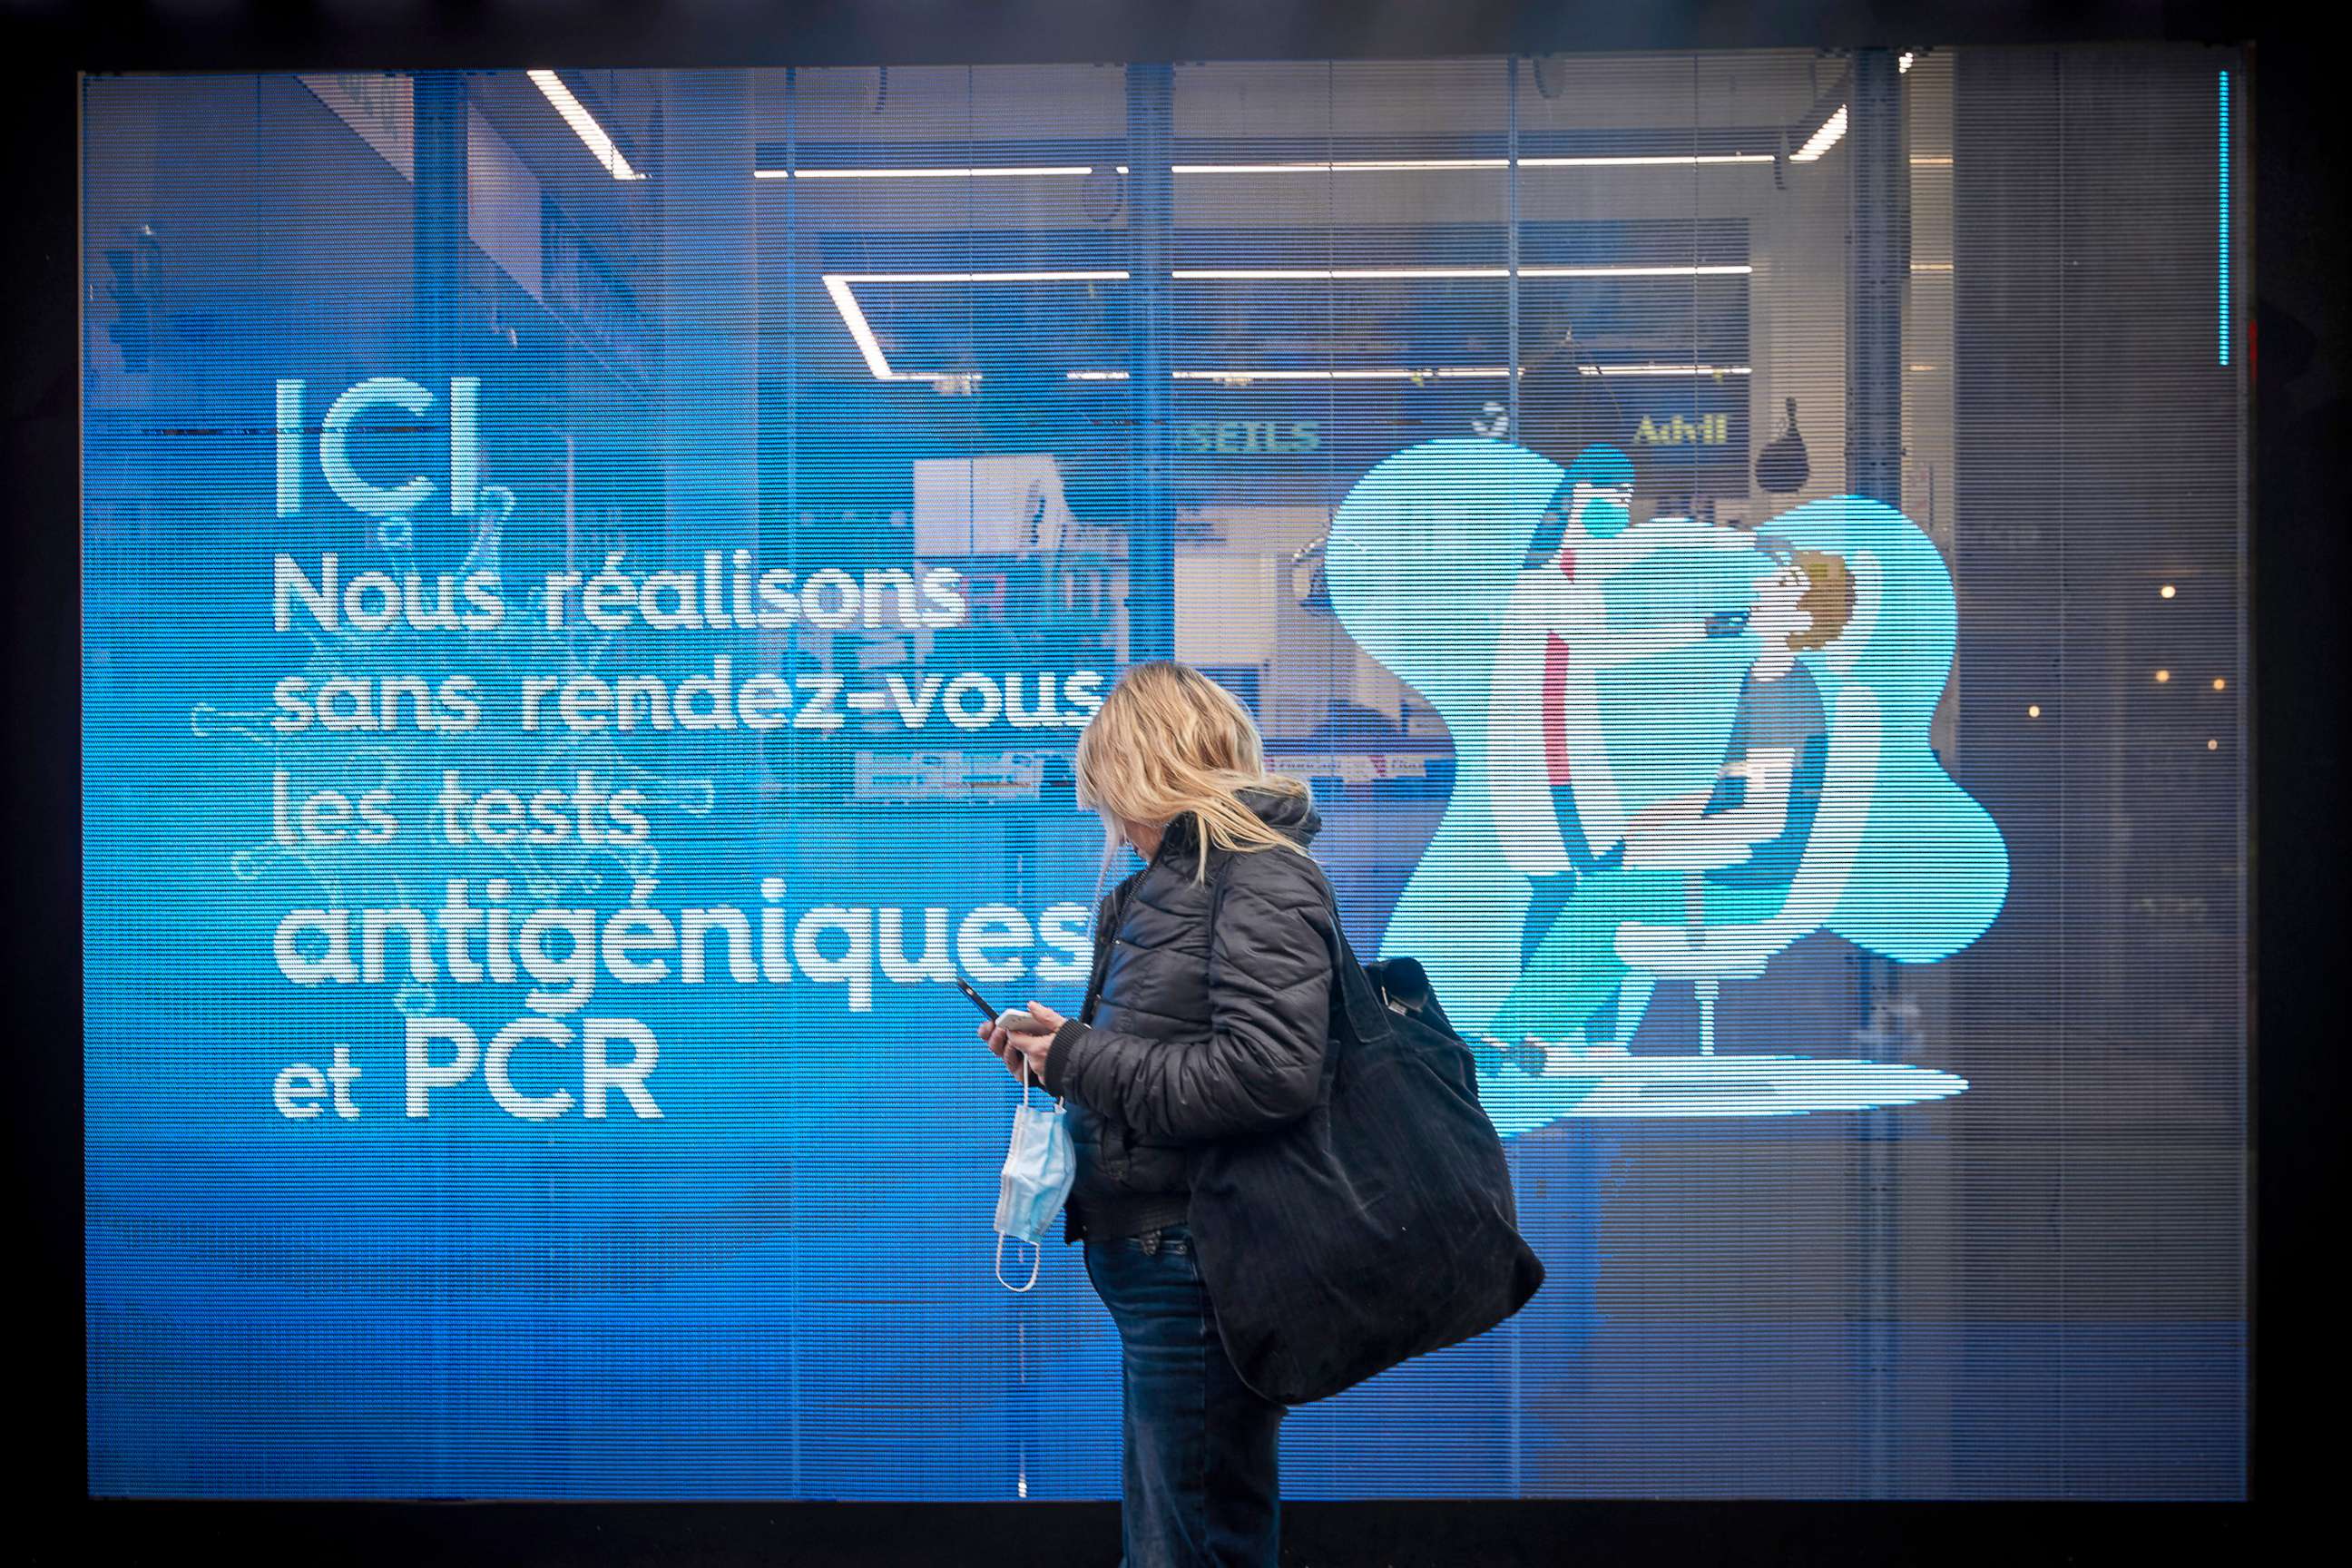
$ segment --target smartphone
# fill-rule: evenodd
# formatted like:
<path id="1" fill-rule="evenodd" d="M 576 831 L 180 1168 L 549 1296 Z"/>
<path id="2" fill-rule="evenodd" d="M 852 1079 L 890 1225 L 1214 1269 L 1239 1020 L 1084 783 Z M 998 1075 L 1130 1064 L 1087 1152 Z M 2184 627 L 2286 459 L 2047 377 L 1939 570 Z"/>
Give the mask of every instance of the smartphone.
<path id="1" fill-rule="evenodd" d="M 960 975 L 956 975 L 953 983 L 992 1022 L 1000 1016 L 998 1011 L 980 994 L 974 987 Z"/>
<path id="2" fill-rule="evenodd" d="M 955 985 L 993 1023 L 1000 1023 L 1009 1029 L 1024 1031 L 1033 1027 L 1033 1020 L 1025 1011 L 1014 1010 L 1001 1013 L 984 999 L 971 984 L 959 975 L 954 977 Z"/>

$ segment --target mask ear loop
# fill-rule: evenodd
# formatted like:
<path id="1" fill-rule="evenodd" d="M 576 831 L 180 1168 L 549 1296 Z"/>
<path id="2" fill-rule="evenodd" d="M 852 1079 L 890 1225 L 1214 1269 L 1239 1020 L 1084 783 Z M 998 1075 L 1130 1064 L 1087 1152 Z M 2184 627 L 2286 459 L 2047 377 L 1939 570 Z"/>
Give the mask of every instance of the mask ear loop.
<path id="1" fill-rule="evenodd" d="M 1004 1243 L 1009 1237 L 1000 1231 L 995 1250 L 995 1271 L 1001 1286 L 1018 1294 L 1034 1288 L 1042 1265 L 1042 1245 L 1035 1243 L 1022 1243 L 1032 1246 L 1034 1251 L 1032 1271 L 1026 1283 L 1015 1287 L 1005 1279 L 1002 1271 L 1002 1257 Z M 1023 1058 L 1022 1087 L 1022 1108 L 1027 1109 L 1031 1072 L 1025 1053 Z"/>
<path id="2" fill-rule="evenodd" d="M 1009 1238 L 1000 1232 L 996 1247 L 995 1268 L 1000 1285 L 1017 1293 L 1025 1292 L 1035 1285 L 1042 1261 L 1042 1246 L 1035 1244 L 1024 1244 L 1033 1246 L 1035 1254 L 1033 1258 L 1032 1272 L 1026 1283 L 1015 1286 L 1005 1280 L 1002 1272 L 1002 1255 L 1004 1242 Z"/>

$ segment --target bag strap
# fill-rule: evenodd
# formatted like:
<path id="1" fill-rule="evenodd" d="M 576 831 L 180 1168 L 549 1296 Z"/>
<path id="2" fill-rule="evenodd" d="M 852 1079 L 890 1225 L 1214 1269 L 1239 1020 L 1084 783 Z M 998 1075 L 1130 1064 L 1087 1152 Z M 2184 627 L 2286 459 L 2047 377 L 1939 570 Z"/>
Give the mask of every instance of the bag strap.
<path id="1" fill-rule="evenodd" d="M 1330 995 L 1331 1038 L 1361 1042 L 1391 1034 L 1390 1015 L 1370 974 L 1353 951 L 1334 900 L 1327 900 L 1324 905 L 1337 948 L 1334 957 L 1334 983 Z M 1221 914 L 1227 871 L 1233 862 L 1228 858 L 1214 878 L 1210 916 L 1212 937 Z"/>
<path id="2" fill-rule="evenodd" d="M 1356 956 L 1335 906 L 1331 908 L 1333 929 L 1339 946 L 1339 961 L 1335 972 L 1334 1004 L 1340 1009 L 1342 1022 L 1359 1041 L 1387 1037 L 1394 1029 L 1389 1021 L 1391 1016 L 1368 970 Z M 1365 1033 L 1367 1020 L 1377 1026 L 1377 1034 Z"/>

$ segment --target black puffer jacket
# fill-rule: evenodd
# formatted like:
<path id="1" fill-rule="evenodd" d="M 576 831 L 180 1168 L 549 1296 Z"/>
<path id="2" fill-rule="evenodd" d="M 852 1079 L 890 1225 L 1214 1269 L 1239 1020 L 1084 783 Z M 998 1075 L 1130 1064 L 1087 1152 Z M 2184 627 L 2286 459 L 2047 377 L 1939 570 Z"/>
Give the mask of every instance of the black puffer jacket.
<path id="1" fill-rule="evenodd" d="M 1200 841 L 1192 816 L 1171 822 L 1150 863 L 1113 889 L 1097 908 L 1092 974 L 1083 1009 L 1056 1033 L 1042 1075 L 1046 1090 L 1067 1099 L 1077 1173 L 1066 1207 L 1065 1240 L 1125 1236 L 1186 1220 L 1188 1145 L 1273 1127 L 1307 1113 L 1317 1100 L 1329 1031 L 1336 905 L 1327 878 L 1312 858 L 1288 849 L 1211 850 L 1205 879 L 1194 884 Z M 1322 825 L 1310 800 L 1249 787 L 1237 798 L 1304 850 Z"/>

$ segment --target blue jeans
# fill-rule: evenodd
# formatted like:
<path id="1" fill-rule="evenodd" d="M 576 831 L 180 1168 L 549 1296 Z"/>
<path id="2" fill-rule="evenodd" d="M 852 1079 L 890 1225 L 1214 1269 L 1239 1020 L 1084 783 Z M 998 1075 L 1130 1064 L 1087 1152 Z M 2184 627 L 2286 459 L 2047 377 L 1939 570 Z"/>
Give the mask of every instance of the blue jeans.
<path id="1" fill-rule="evenodd" d="M 1276 1568 L 1279 1523 L 1278 1426 L 1287 1407 L 1263 1398 L 1242 1383 L 1223 1346 L 1187 1228 L 1180 1224 L 1134 1237 L 1086 1239 L 1083 1251 L 1088 1277 L 1115 1320 L 1122 1342 L 1123 1490 L 1121 1568 Z"/>

